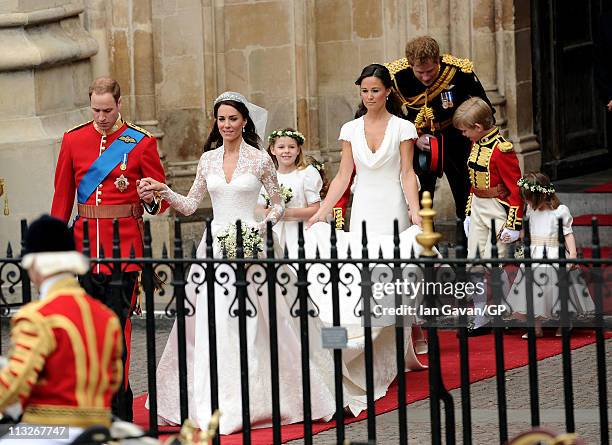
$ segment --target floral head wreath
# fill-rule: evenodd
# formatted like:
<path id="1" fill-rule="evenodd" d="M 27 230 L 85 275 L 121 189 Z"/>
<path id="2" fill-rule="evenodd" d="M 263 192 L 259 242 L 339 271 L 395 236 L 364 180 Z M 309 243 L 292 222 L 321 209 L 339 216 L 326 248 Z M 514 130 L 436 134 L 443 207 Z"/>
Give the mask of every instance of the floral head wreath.
<path id="1" fill-rule="evenodd" d="M 530 182 L 524 177 L 523 177 L 517 181 L 517 185 L 521 188 L 528 190 L 532 192 L 536 192 L 546 194 L 555 194 L 555 187 L 551 184 L 547 186 L 541 185 L 534 182 Z"/>
<path id="2" fill-rule="evenodd" d="M 268 137 L 268 143 L 271 144 L 279 137 L 290 137 L 296 140 L 301 145 L 305 143 L 305 138 L 303 134 L 298 131 L 286 130 L 274 130 Z"/>

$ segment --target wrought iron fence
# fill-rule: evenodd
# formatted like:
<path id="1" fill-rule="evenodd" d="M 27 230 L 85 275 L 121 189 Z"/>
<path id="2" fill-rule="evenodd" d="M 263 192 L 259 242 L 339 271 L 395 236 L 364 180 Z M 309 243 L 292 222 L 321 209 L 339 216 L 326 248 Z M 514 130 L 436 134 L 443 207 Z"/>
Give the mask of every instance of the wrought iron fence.
<path id="1" fill-rule="evenodd" d="M 555 286 L 558 290 L 558 318 L 543 324 L 559 326 L 561 331 L 565 422 L 568 433 L 575 430 L 570 329 L 591 329 L 595 330 L 600 437 L 602 445 L 609 443 L 605 342 L 605 332 L 611 325 L 603 307 L 610 297 L 611 258 L 601 258 L 597 224 L 593 221 L 591 258 L 567 259 L 563 234 L 560 228 L 556 254 L 531 259 L 528 220 L 524 242 L 524 258 L 498 258 L 496 240 L 492 237 L 491 258 L 467 258 L 462 223 L 457 224 L 458 245 L 452 249 L 442 244 L 436 256 L 402 256 L 400 233 L 395 221 L 392 257 L 383 257 L 382 251 L 372 259 L 364 225 L 360 252 L 338 252 L 336 229 L 331 226 L 329 256 L 318 251 L 308 259 L 301 225 L 297 258 L 278 257 L 273 244 L 272 227 L 268 226 L 264 253 L 252 258 L 245 258 L 241 230 L 237 231 L 236 258 L 216 257 L 210 221 L 206 223 L 204 241 L 198 253 L 194 247 L 188 256 L 184 253 L 179 220 L 174 223 L 174 244 L 170 258 L 165 245 L 161 258 L 153 258 L 150 226 L 145 222 L 143 258 L 120 258 L 118 223 L 115 227 L 113 257 L 92 259 L 92 263 L 106 266 L 111 276 L 111 287 L 120 293 L 123 272 L 128 265 L 137 264 L 141 269 L 146 309 L 146 329 L 150 435 L 158 436 L 155 331 L 156 320 L 153 309 L 159 296 L 170 297 L 165 309 L 166 316 L 177 320 L 180 421 L 189 418 L 186 337 L 186 317 L 195 316 L 196 304 L 186 293 L 186 286 L 207 298 L 201 306 L 208 314 L 210 401 L 211 413 L 219 408 L 219 359 L 223 352 L 217 349 L 216 304 L 222 299 L 232 298 L 228 314 L 238 320 L 241 374 L 248 376 L 247 320 L 260 315 L 252 301 L 265 297 L 268 303 L 270 370 L 273 441 L 281 444 L 281 422 L 279 374 L 278 299 L 291 296 L 289 315 L 299 321 L 304 443 L 313 443 L 313 421 L 311 411 L 310 357 L 314 350 L 308 321 L 321 316 L 322 303 L 331 308 L 331 319 L 325 324 L 330 333 L 342 331 L 341 307 L 344 299 L 351 299 L 353 313 L 363 321 L 367 410 L 367 442 L 376 443 L 372 332 L 380 321 L 381 300 L 375 295 L 377 283 L 411 282 L 416 283 L 480 283 L 489 297 L 487 306 L 505 308 L 492 316 L 495 352 L 499 443 L 508 441 L 508 428 L 503 338 L 507 328 L 525 328 L 528 334 L 529 400 L 532 426 L 540 426 L 540 406 L 534 304 L 542 287 Z M 429 393 L 432 444 L 441 444 L 443 429 L 446 443 L 455 443 L 460 433 L 464 444 L 473 444 L 472 431 L 468 332 L 472 305 L 468 299 L 446 294 L 440 286 L 433 286 L 434 291 L 410 300 L 409 305 L 421 308 L 417 317 L 428 334 Z M 5 258 L 0 259 L 0 311 L 5 317 L 14 308 L 32 300 L 32 292 L 27 275 L 19 266 L 20 259 L 9 245 Z M 438 330 L 455 329 L 459 340 L 462 432 L 457 432 L 455 426 L 455 401 L 443 382 Z M 390 323 L 382 324 L 394 328 L 396 340 L 398 443 L 408 443 L 405 364 L 405 347 L 406 326 L 415 318 L 396 310 Z M 342 346 L 331 351 L 334 372 L 336 440 L 339 445 L 345 441 L 345 403 L 343 399 Z M 526 283 L 526 318 L 522 320 L 511 317 L 512 309 L 508 296 L 509 275 L 516 275 L 513 283 Z M 250 395 L 248 378 L 240 380 L 242 399 L 242 437 L 245 444 L 251 443 Z M 586 316 L 575 316 L 575 298 L 591 298 L 596 309 Z M 404 307 L 406 294 L 394 288 L 385 304 L 395 308 Z M 583 295 L 570 295 L 571 280 L 583 280 Z M 436 240 L 427 228 L 423 242 L 431 247 Z M 455 310 L 445 314 L 440 308 L 448 305 Z M 156 288 L 158 278 L 166 284 Z M 441 408 L 445 414 L 442 428 Z M 27 229 L 22 221 L 22 233 Z M 84 253 L 89 253 L 85 242 Z"/>

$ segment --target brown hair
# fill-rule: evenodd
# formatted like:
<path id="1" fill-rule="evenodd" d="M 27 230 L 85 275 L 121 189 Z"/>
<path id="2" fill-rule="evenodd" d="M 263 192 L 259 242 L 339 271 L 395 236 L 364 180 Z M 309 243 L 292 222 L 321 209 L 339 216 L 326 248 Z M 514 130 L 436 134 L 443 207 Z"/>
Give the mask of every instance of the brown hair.
<path id="1" fill-rule="evenodd" d="M 430 60 L 436 63 L 439 63 L 440 53 L 440 49 L 436 40 L 429 36 L 421 36 L 410 41 L 406 44 L 405 53 L 407 61 L 411 66 L 423 64 Z"/>
<path id="2" fill-rule="evenodd" d="M 529 203 L 534 210 L 540 209 L 543 205 L 547 205 L 554 209 L 558 208 L 561 203 L 555 193 L 546 193 L 537 191 L 533 191 L 521 185 L 520 190 L 521 195 L 525 201 Z M 552 187 L 550 179 L 546 174 L 539 172 L 530 172 L 523 176 L 523 181 L 525 181 L 530 185 L 537 185 L 548 188 Z"/>
<path id="3" fill-rule="evenodd" d="M 493 111 L 489 105 L 482 99 L 478 97 L 471 97 L 461 104 L 456 110 L 453 116 L 453 126 L 457 128 L 474 128 L 476 124 L 482 125 L 484 130 L 488 130 L 494 126 L 495 122 L 493 115 Z"/>
<path id="4" fill-rule="evenodd" d="M 278 169 L 278 162 L 275 155 L 272 154 L 272 149 L 276 141 L 279 137 L 290 137 L 295 140 L 298 146 L 299 150 L 298 156 L 296 157 L 295 164 L 298 169 L 304 169 L 307 165 L 305 161 L 303 150 L 303 142 L 299 139 L 293 137 L 289 135 L 284 135 L 275 137 L 269 140 L 268 150 L 267 150 L 275 165 Z M 288 127 L 276 131 L 285 132 L 296 132 L 293 128 Z"/>
<path id="5" fill-rule="evenodd" d="M 117 104 L 121 96 L 120 87 L 117 81 L 107 76 L 103 76 L 98 78 L 93 81 L 89 88 L 89 98 L 91 99 L 92 94 L 95 93 L 98 95 L 109 93 L 112 95 Z"/>

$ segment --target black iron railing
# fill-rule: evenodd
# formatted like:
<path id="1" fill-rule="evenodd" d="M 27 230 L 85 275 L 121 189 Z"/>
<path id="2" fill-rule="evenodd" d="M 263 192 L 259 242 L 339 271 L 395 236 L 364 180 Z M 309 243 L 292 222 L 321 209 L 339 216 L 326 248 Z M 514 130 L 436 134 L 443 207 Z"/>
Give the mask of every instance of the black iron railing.
<path id="1" fill-rule="evenodd" d="M 534 322 L 534 298 L 538 298 L 538 281 L 542 265 L 555 271 L 557 283 L 543 282 L 540 286 L 558 286 L 559 309 L 558 318 L 543 325 L 561 327 L 565 421 L 567 432 L 575 432 L 570 329 L 594 329 L 596 336 L 596 356 L 600 437 L 602 445 L 609 443 L 605 340 L 605 332 L 611 325 L 604 311 L 604 301 L 609 300 L 611 291 L 612 258 L 601 258 L 597 222 L 593 221 L 592 258 L 566 259 L 564 235 L 559 229 L 557 258 L 530 258 L 530 240 L 528 234 L 524 240 L 524 258 L 497 258 L 497 241 L 493 235 L 491 258 L 466 258 L 465 239 L 460 221 L 457 226 L 458 245 L 453 249 L 442 246 L 437 257 L 401 258 L 399 226 L 394 223 L 393 258 L 369 258 L 368 240 L 364 223 L 361 252 L 338 253 L 336 229 L 331 228 L 329 257 L 306 258 L 305 240 L 300 226 L 298 258 L 275 257 L 271 225 L 267 229 L 265 250 L 259 258 L 245 258 L 239 221 L 236 258 L 215 257 L 216 244 L 213 240 L 210 221 L 206 222 L 205 258 L 197 258 L 195 249 L 186 257 L 182 247 L 181 224 L 175 221 L 173 256 L 168 257 L 165 245 L 161 258 L 153 258 L 150 225 L 145 222 L 143 258 L 120 258 L 118 224 L 116 228 L 112 258 L 92 259 L 92 265 L 104 265 L 109 269 L 119 299 L 123 273 L 128 265 L 138 264 L 141 269 L 146 308 L 146 329 L 150 435 L 157 436 L 157 386 L 166 382 L 156 382 L 155 322 L 154 307 L 160 296 L 171 296 L 164 310 L 166 316 L 177 320 L 180 415 L 182 422 L 189 417 L 185 318 L 194 316 L 195 306 L 185 291 L 187 284 L 206 297 L 206 305 L 201 305 L 208 313 L 210 393 L 211 413 L 219 408 L 219 356 L 215 318 L 217 300 L 233 295 L 230 316 L 238 318 L 241 376 L 243 443 L 251 444 L 251 426 L 248 370 L 247 319 L 258 316 L 253 300 L 267 297 L 270 339 L 271 400 L 274 443 L 281 443 L 281 426 L 277 299 L 288 294 L 296 295 L 289 314 L 300 321 L 301 363 L 304 442 L 313 443 L 310 403 L 310 358 L 313 343 L 309 329 L 309 319 L 319 316 L 320 309 L 312 296 L 313 284 L 332 307 L 332 327 L 342 327 L 341 300 L 359 288 L 361 294 L 353 312 L 363 318 L 368 443 L 376 442 L 376 422 L 374 410 L 372 329 L 379 315 L 373 308 L 381 303 L 373 296 L 373 285 L 380 280 L 420 280 L 424 283 L 483 282 L 490 296 L 489 305 L 504 306 L 511 312 L 504 290 L 504 274 L 512 267 L 518 271 L 515 281 L 526 280 L 527 319 L 522 321 L 499 314 L 493 317 L 496 372 L 499 443 L 508 441 L 508 428 L 503 339 L 507 328 L 524 328 L 528 331 L 529 401 L 532 426 L 540 426 L 537 350 Z M 421 320 L 429 338 L 429 383 L 432 444 L 442 444 L 442 405 L 444 409 L 445 443 L 456 443 L 454 399 L 444 385 L 438 333 L 439 329 L 454 329 L 458 332 L 460 356 L 462 436 L 463 444 L 473 444 L 472 433 L 468 330 L 469 318 L 465 310 L 457 316 L 424 315 Z M 5 258 L 0 259 L 0 311 L 5 317 L 13 309 L 32 300 L 30 282 L 9 245 Z M 404 342 L 408 316 L 395 314 L 399 444 L 408 443 Z M 571 267 L 580 267 L 588 272 L 592 293 L 581 297 L 594 299 L 595 312 L 579 318 L 573 315 L 569 287 Z M 345 441 L 342 363 L 342 348 L 335 348 L 331 355 L 335 377 L 336 437 L 339 444 Z M 439 308 L 447 304 L 464 309 L 472 307 L 467 298 L 458 299 L 435 293 L 425 295 L 419 304 L 428 309 Z M 405 302 L 401 294 L 395 291 L 393 302 L 397 308 Z M 84 253 L 88 254 L 88 243 L 84 243 Z M 156 287 L 159 278 L 166 284 Z M 524 232 L 529 233 L 528 220 Z M 27 229 L 23 221 L 22 234 Z"/>

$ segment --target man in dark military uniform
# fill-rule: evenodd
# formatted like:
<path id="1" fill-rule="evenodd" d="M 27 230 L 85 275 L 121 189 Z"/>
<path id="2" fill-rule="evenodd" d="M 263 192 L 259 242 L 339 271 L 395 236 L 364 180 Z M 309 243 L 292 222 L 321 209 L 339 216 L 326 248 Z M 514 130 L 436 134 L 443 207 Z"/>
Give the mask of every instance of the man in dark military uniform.
<path id="1" fill-rule="evenodd" d="M 492 107 L 480 82 L 473 71 L 473 63 L 467 59 L 460 59 L 448 54 L 440 56 L 439 46 L 435 39 L 427 36 L 417 38 L 409 42 L 406 47 L 406 57 L 386 64 L 392 76 L 396 90 L 402 100 L 405 117 L 414 123 L 420 135 L 416 144 L 421 153 L 415 152 L 415 166 L 421 185 L 421 193 L 428 190 L 433 196 L 437 177 L 442 177 L 442 171 L 446 174 L 454 198 L 457 218 L 463 219 L 470 188 L 467 163 L 471 142 L 452 126 L 452 117 L 457 107 L 470 97 L 480 97 Z M 429 141 L 434 135 L 437 139 L 437 147 Z"/>

